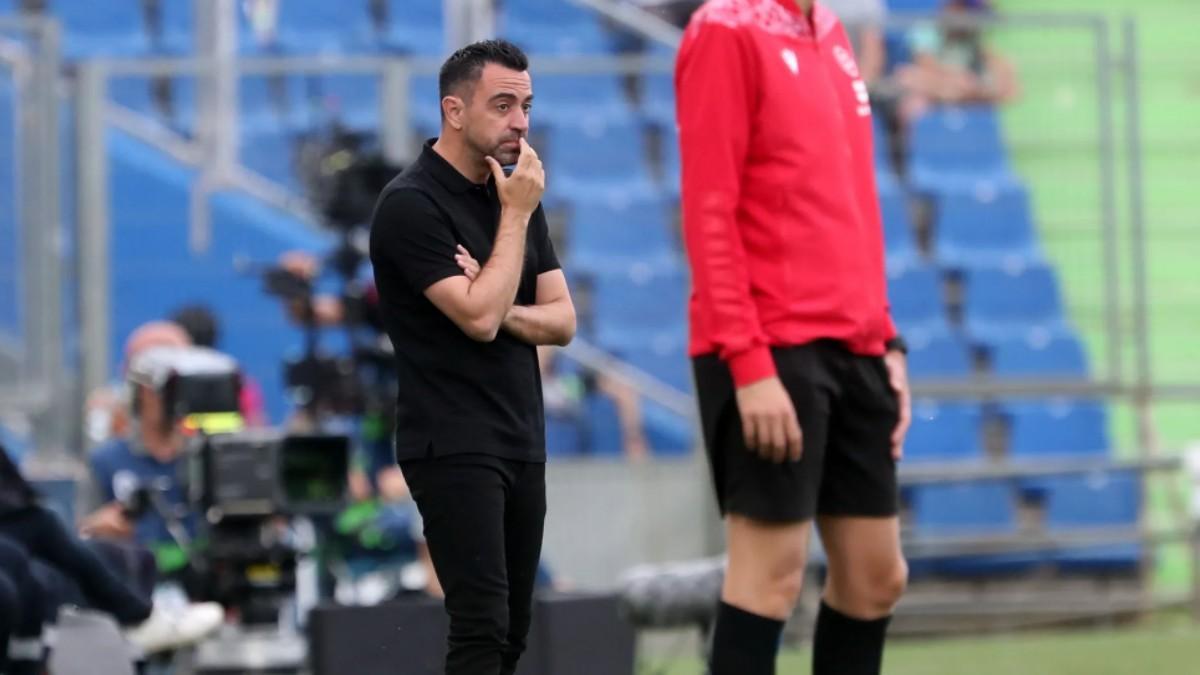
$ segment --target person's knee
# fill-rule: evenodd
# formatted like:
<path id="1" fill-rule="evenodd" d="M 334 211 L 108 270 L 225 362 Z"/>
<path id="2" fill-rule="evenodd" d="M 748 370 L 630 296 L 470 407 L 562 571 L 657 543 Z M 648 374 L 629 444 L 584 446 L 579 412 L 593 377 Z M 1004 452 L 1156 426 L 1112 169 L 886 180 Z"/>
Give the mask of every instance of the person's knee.
<path id="1" fill-rule="evenodd" d="M 890 615 L 906 590 L 908 579 L 908 569 L 906 561 L 898 555 L 895 559 L 864 565 L 854 570 L 831 570 L 828 581 L 827 596 L 840 611 L 861 619 L 873 619 Z"/>
<path id="2" fill-rule="evenodd" d="M 723 595 L 725 600 L 745 610 L 765 616 L 782 619 L 790 615 L 802 589 L 806 559 L 806 541 L 803 530 L 795 528 L 771 528 L 752 523 L 745 526 L 753 533 L 734 544 L 732 539 L 740 539 L 736 533 L 731 537 L 730 558 Z"/>
<path id="3" fill-rule="evenodd" d="M 901 556 L 873 579 L 871 601 L 873 608 L 881 614 L 890 614 L 903 595 L 907 587 L 908 579 L 908 567 L 906 561 Z"/>

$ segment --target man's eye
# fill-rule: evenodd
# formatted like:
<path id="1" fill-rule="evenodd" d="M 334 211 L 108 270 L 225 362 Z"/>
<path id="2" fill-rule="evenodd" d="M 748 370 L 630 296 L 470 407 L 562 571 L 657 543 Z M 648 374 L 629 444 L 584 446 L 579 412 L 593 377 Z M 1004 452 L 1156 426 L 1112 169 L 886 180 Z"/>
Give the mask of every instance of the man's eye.
<path id="1" fill-rule="evenodd" d="M 498 109 L 499 111 L 503 112 L 507 112 L 510 108 L 509 104 L 504 103 L 506 104 L 499 104 Z"/>

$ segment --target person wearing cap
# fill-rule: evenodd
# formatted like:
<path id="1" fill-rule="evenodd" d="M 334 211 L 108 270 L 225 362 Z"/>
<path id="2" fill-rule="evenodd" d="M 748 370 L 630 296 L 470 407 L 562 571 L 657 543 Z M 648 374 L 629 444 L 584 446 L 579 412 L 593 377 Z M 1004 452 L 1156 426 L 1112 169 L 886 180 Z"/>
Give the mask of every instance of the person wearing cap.
<path id="1" fill-rule="evenodd" d="M 897 466 L 910 417 L 905 348 L 890 315 L 886 292 L 882 225 L 875 179 L 870 96 L 846 34 L 832 10 L 813 0 L 710 0 L 692 17 L 676 61 L 677 112 L 682 156 L 683 225 L 693 287 L 690 303 L 690 344 L 701 423 L 719 506 L 725 518 L 728 560 L 709 658 L 709 675 L 773 675 L 783 624 L 793 613 L 803 580 L 813 523 L 818 529 L 829 562 L 813 642 L 813 675 L 879 675 L 889 618 L 906 585 L 907 569 L 899 541 Z"/>

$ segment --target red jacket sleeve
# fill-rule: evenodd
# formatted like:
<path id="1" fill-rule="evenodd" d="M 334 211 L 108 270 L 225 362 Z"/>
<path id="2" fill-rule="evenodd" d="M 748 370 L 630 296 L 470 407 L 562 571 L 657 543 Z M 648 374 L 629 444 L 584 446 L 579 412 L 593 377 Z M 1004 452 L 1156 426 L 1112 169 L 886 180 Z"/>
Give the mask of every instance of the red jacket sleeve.
<path id="1" fill-rule="evenodd" d="M 682 167 L 683 223 L 686 247 L 692 270 L 692 281 L 704 334 L 717 345 L 719 356 L 728 363 L 737 387 L 777 374 L 752 296 L 747 259 L 736 216 L 741 192 L 742 173 L 748 153 L 757 86 L 753 47 L 740 31 L 715 23 L 692 23 L 678 54 L 675 78 Z"/>

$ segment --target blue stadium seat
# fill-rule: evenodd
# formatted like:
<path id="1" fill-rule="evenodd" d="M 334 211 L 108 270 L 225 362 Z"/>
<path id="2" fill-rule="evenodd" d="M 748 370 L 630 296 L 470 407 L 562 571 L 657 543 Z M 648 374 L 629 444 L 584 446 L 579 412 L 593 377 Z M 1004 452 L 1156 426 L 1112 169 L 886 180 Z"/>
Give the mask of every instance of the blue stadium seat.
<path id="1" fill-rule="evenodd" d="M 691 391 L 693 379 L 691 363 L 687 353 L 687 333 L 677 327 L 668 327 L 658 332 L 642 336 L 634 340 L 625 340 L 617 351 L 617 355 L 621 357 L 632 366 L 681 391 Z"/>
<path id="2" fill-rule="evenodd" d="M 893 12 L 930 13 L 935 13 L 940 9 L 943 4 L 943 0 L 888 0 L 887 5 L 888 9 Z"/>
<path id="3" fill-rule="evenodd" d="M 241 162 L 248 168 L 286 187 L 298 187 L 299 183 L 295 168 L 296 139 L 292 132 L 264 128 L 243 132 L 240 150 Z"/>
<path id="4" fill-rule="evenodd" d="M 437 56 L 446 52 L 443 4 L 443 0 L 389 0 L 388 5 L 387 25 L 383 35 L 383 43 L 389 48 L 405 53 L 423 56 Z"/>
<path id="5" fill-rule="evenodd" d="M 967 378 L 974 373 L 973 359 L 969 347 L 961 336 L 947 327 L 929 332 L 915 330 L 904 333 L 909 343 L 908 368 L 910 377 L 914 380 Z M 902 332 L 907 330 L 901 325 Z"/>
<path id="6" fill-rule="evenodd" d="M 940 264 L 948 267 L 993 266 L 1017 267 L 1037 264 L 1040 260 L 1035 238 L 1027 190 L 1019 187 L 1005 190 L 981 189 L 968 192 L 953 192 L 942 195 L 938 201 L 934 245 L 935 255 Z"/>
<path id="7" fill-rule="evenodd" d="M 547 456 L 552 457 L 564 457 L 577 456 L 583 449 L 582 431 L 579 420 L 571 416 L 564 416 L 547 414 L 545 422 L 545 437 Z"/>
<path id="8" fill-rule="evenodd" d="M 312 125 L 312 118 L 305 81 L 302 77 L 292 75 L 276 77 L 272 76 L 249 75 L 239 78 L 239 95 L 240 123 L 245 130 L 302 130 Z"/>
<path id="9" fill-rule="evenodd" d="M 558 0 L 504 0 L 505 19 L 513 17 L 524 20 L 537 21 L 547 24 L 570 25 L 585 22 L 595 16 L 591 10 L 571 2 L 562 2 Z"/>
<path id="10" fill-rule="evenodd" d="M 374 131 L 380 128 L 380 78 L 373 74 L 343 74 L 322 76 L 311 83 L 310 88 L 318 102 L 317 109 L 322 110 L 322 116 L 337 120 L 347 128 L 357 131 Z"/>
<path id="11" fill-rule="evenodd" d="M 951 403 L 928 400 L 919 400 L 914 403 L 912 413 L 912 424 L 905 442 L 905 461 L 920 462 L 984 461 L 981 426 L 982 414 L 980 407 L 976 404 Z"/>
<path id="12" fill-rule="evenodd" d="M 1017 529 L 1016 506 L 1016 496 L 1009 483 L 978 481 L 974 482 L 917 486 L 912 491 L 913 522 L 917 531 L 924 535 L 943 536 L 1014 533 Z"/>
<path id="13" fill-rule="evenodd" d="M 594 277 L 591 301 L 592 322 L 596 327 L 595 339 L 601 347 L 618 352 L 644 345 L 650 340 L 668 330 L 679 336 L 684 335 L 686 323 L 685 317 L 688 292 L 688 283 L 683 271 L 676 266 L 638 263 L 623 269 L 614 268 Z"/>
<path id="14" fill-rule="evenodd" d="M 993 342 L 989 348 L 991 356 L 991 368 L 994 376 L 1008 378 L 1086 378 L 1088 372 L 1086 356 L 1078 339 L 1071 335 L 1063 334 L 1050 334 L 1035 331 L 1029 335 L 1001 339 Z"/>
<path id="15" fill-rule="evenodd" d="M 1103 405 L 1097 401 L 1054 399 L 1038 401 L 1024 401 L 1006 404 L 1004 409 L 1011 423 L 1009 451 L 1013 459 L 1034 459 L 1055 456 L 1106 456 L 1111 448 L 1107 433 L 1107 416 Z"/>
<path id="16" fill-rule="evenodd" d="M 1142 492 L 1139 478 L 1136 474 L 1115 472 L 1101 475 L 1075 476 L 1056 478 L 1049 482 L 1045 507 L 1045 524 L 1050 533 L 1074 531 L 1108 527 L 1133 528 L 1138 524 L 1142 498 Z M 1141 563 L 1142 545 L 1137 542 L 1072 548 L 1055 552 L 1052 557 L 1058 567 L 1065 571 L 1100 572 L 1135 571 Z"/>
<path id="17" fill-rule="evenodd" d="M 279 4 L 279 11 L 277 33 L 280 46 L 290 53 L 339 53 L 347 51 L 360 51 L 369 44 L 373 33 L 368 13 L 369 0 L 341 0 L 337 2 L 326 0 L 287 0 Z"/>
<path id="18" fill-rule="evenodd" d="M 155 44 L 161 51 L 179 54 L 192 54 L 195 50 L 195 33 L 196 19 L 194 14 L 195 0 L 159 0 L 159 5 L 161 9 L 161 33 L 153 36 Z"/>
<path id="19" fill-rule="evenodd" d="M 998 119 L 994 110 L 988 106 L 937 107 L 913 123 L 909 172 L 913 186 L 921 192 L 930 193 L 970 189 L 975 189 L 981 185 L 989 185 L 999 190 L 1017 181 L 1011 171 L 1001 136 Z"/>
<path id="20" fill-rule="evenodd" d="M 614 122 L 609 124 L 574 127 L 552 127 L 548 150 L 542 154 L 547 158 L 547 165 L 553 168 L 552 189 L 557 182 L 553 198 L 564 198 L 572 202 L 585 201 L 610 201 L 622 198 L 637 200 L 651 198 L 656 192 L 641 145 L 642 129 L 638 124 Z"/>
<path id="21" fill-rule="evenodd" d="M 643 400 L 643 409 L 644 429 L 647 443 L 654 455 L 661 457 L 670 456 L 680 456 L 688 454 L 695 448 L 695 434 L 693 422 L 689 419 L 681 416 L 666 409 L 652 401 Z"/>
<path id="22" fill-rule="evenodd" d="M 945 316 L 941 278 L 938 270 L 931 265 L 912 266 L 890 274 L 888 280 L 888 298 L 893 320 L 902 327 L 906 334 L 922 331 L 928 332 L 930 326 L 939 327 L 945 324 Z"/>
<path id="23" fill-rule="evenodd" d="M 438 136 L 440 132 L 441 122 L 441 112 L 438 80 L 436 75 L 410 76 L 409 87 L 409 118 L 416 130 L 423 139 Z"/>
<path id="24" fill-rule="evenodd" d="M 669 229 L 670 223 L 666 206 L 661 199 L 621 200 L 609 203 L 597 202 L 582 203 L 574 209 L 568 231 L 568 242 L 572 266 L 583 271 L 601 270 L 612 264 L 627 264 L 636 260 L 669 260 L 676 257 L 676 249 Z"/>
<path id="25" fill-rule="evenodd" d="M 582 423 L 585 431 L 585 448 L 589 454 L 601 456 L 619 456 L 623 454 L 622 434 L 617 409 L 611 398 L 599 394 L 592 394 L 585 399 Z"/>
<path id="26" fill-rule="evenodd" d="M 507 0 L 499 21 L 502 36 L 511 40 L 531 54 L 562 55 L 593 54 L 604 54 L 614 51 L 615 41 L 604 28 L 591 10 L 571 3 L 558 0 Z"/>
<path id="27" fill-rule="evenodd" d="M 149 53 L 151 45 L 144 21 L 142 0 L 107 0 L 103 2 L 81 2 L 77 0 L 51 0 L 49 11 L 62 21 L 64 29 L 62 43 L 65 55 L 69 59 L 103 56 L 137 56 Z"/>
<path id="28" fill-rule="evenodd" d="M 1016 510 L 1016 493 L 1007 482 L 971 482 L 959 484 L 927 485 L 913 488 L 911 500 L 915 529 L 919 535 L 941 537 L 947 536 L 998 535 L 1015 534 L 1018 530 Z M 983 576 L 1023 571 L 1037 564 L 1037 555 L 1020 553 L 946 556 L 933 559 L 925 567 L 942 574 L 954 576 Z"/>
<path id="29" fill-rule="evenodd" d="M 616 51 L 616 45 L 613 37 L 596 19 L 592 18 L 565 26 L 540 20 L 531 21 L 511 15 L 504 22 L 503 36 L 516 44 L 531 55 L 565 56 L 580 55 L 604 55 Z"/>
<path id="30" fill-rule="evenodd" d="M 967 269 L 965 273 L 964 314 L 966 329 L 973 339 L 986 342 L 1027 333 L 1035 328 L 1055 334 L 1064 331 L 1066 327 L 1055 272 L 1042 264 L 1018 269 L 990 268 Z"/>
<path id="31" fill-rule="evenodd" d="M 110 100 L 135 112 L 155 118 L 161 117 L 153 99 L 150 80 L 143 76 L 112 77 L 108 82 L 108 90 L 107 95 Z"/>
<path id="32" fill-rule="evenodd" d="M 634 115 L 618 76 L 609 72 L 585 75 L 548 74 L 537 76 L 532 80 L 535 99 L 530 119 L 537 125 L 547 124 L 551 126 L 594 128 L 616 125 L 634 126 Z M 624 142 L 624 145 L 638 146 L 638 143 Z"/>
<path id="33" fill-rule="evenodd" d="M 880 185 L 879 196 L 884 233 L 888 270 L 901 270 L 919 263 L 920 256 L 913 232 L 907 197 L 901 190 L 891 187 L 885 188 Z"/>

